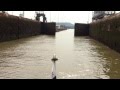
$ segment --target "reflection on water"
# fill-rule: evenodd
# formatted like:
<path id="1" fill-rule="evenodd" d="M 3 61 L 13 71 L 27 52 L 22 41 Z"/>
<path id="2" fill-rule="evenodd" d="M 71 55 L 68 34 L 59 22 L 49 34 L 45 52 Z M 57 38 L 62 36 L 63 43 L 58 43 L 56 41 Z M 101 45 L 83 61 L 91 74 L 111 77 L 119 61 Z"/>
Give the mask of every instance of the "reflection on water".
<path id="1" fill-rule="evenodd" d="M 25 79 L 23 78 L 30 79 L 28 78 L 35 79 L 42 79 L 51 78 L 51 72 L 52 64 L 51 59 L 54 53 L 56 53 L 56 54 L 59 59 L 57 62 L 57 77 L 60 79 L 97 79 L 101 78 L 105 79 L 114 78 L 120 78 L 120 54 L 112 50 L 106 46 L 94 40 L 89 37 L 74 37 L 74 30 L 68 30 L 66 31 L 58 32 L 57 31 L 56 36 L 49 36 L 45 35 L 35 36 L 28 38 L 17 40 L 6 42 L 0 43 L 0 78 L 10 78 L 14 79 L 16 78 Z"/>

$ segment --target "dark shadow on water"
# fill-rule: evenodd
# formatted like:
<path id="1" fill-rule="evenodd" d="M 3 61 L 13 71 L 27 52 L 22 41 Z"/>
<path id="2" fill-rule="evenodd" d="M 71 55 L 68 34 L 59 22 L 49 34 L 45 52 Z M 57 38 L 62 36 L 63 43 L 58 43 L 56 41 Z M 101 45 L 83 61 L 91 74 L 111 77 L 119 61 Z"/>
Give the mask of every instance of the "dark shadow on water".
<path id="1" fill-rule="evenodd" d="M 0 42 L 0 51 L 7 50 L 9 48 L 14 48 L 19 46 L 20 45 L 27 43 L 27 41 L 30 41 L 35 39 L 39 37 L 49 37 L 51 39 L 55 39 L 55 35 L 36 35 L 38 36 L 33 36 L 25 38 L 23 38 L 15 40 L 8 41 L 2 42 Z"/>
<path id="2" fill-rule="evenodd" d="M 105 75 L 108 75 L 110 79 L 120 79 L 120 53 L 117 52 L 111 49 L 107 46 L 103 44 L 98 41 L 94 40 L 91 40 L 93 41 L 89 43 L 93 46 L 96 46 L 92 49 L 94 49 L 94 51 L 98 53 L 101 58 L 101 61 L 98 63 L 102 63 L 103 67 L 104 67 L 103 72 L 104 70 Z"/>
<path id="3" fill-rule="evenodd" d="M 87 50 L 88 50 L 92 53 L 90 53 L 92 57 L 96 58 L 95 57 L 99 60 L 96 60 L 92 62 L 94 63 L 99 66 L 99 65 L 103 65 L 101 66 L 104 67 L 99 69 L 102 70 L 104 73 L 104 75 L 101 74 L 101 76 L 107 76 L 111 79 L 120 79 L 120 53 L 117 52 L 111 49 L 107 46 L 103 44 L 98 41 L 95 40 L 88 36 L 75 36 L 74 39 L 75 47 L 77 47 L 76 50 L 80 49 L 81 52 L 81 48 L 79 47 L 84 47 L 82 46 L 88 44 L 86 49 Z M 103 77 L 99 77 L 97 78 L 101 78 Z M 88 47 L 89 44 L 90 47 Z"/>

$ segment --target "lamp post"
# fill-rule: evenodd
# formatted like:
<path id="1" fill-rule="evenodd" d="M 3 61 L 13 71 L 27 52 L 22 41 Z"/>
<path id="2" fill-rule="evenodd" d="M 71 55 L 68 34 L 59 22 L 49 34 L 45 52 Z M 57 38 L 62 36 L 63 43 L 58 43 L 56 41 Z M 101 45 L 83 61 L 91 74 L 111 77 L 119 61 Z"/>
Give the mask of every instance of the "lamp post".
<path id="1" fill-rule="evenodd" d="M 114 10 L 114 15 L 116 13 Z"/>
<path id="2" fill-rule="evenodd" d="M 23 18 L 24 16 L 24 10 L 23 12 Z"/>
<path id="3" fill-rule="evenodd" d="M 50 23 L 51 21 L 51 10 L 50 12 Z"/>
<path id="4" fill-rule="evenodd" d="M 58 12 L 58 24 L 59 22 L 59 10 Z"/>
<path id="5" fill-rule="evenodd" d="M 88 13 L 88 22 L 87 22 L 89 25 L 89 10 Z"/>

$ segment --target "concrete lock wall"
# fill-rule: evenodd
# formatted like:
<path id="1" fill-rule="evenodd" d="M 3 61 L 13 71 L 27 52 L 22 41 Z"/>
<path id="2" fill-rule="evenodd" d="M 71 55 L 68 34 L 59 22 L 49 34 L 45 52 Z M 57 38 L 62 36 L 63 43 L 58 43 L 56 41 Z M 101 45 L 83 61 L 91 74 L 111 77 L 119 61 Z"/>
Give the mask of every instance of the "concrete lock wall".
<path id="1" fill-rule="evenodd" d="M 51 35 L 55 35 L 56 31 L 56 23 L 52 22 L 53 23 L 41 23 L 41 27 L 42 25 L 41 30 L 42 30 L 41 33 L 44 34 Z"/>
<path id="2" fill-rule="evenodd" d="M 35 21 L 28 19 L 24 18 L 20 18 L 16 16 L 12 16 L 8 15 L 10 16 L 0 16 L 0 39 L 1 43 L 3 41 L 7 41 L 21 38 L 26 37 L 27 37 L 40 34 L 41 32 L 41 26 L 40 22 Z"/>
<path id="3" fill-rule="evenodd" d="M 23 20 L 19 19 L 18 29 L 19 31 L 19 38 L 27 37 L 41 34 L 41 26 L 40 22 L 35 21 L 27 19 L 21 19 Z"/>
<path id="4" fill-rule="evenodd" d="M 0 42 L 6 41 L 13 40 L 17 39 L 31 36 L 36 35 L 42 34 L 55 35 L 56 29 L 56 24 L 54 23 L 43 23 L 39 22 L 29 19 L 25 18 L 21 18 L 16 16 L 8 15 L 10 16 L 0 15 Z"/>
<path id="5" fill-rule="evenodd" d="M 19 38 L 18 37 L 18 17 L 9 17 L 9 18 L 5 16 L 0 16 L 0 41 L 5 41 L 15 39 Z"/>
<path id="6" fill-rule="evenodd" d="M 103 43 L 113 49 L 119 52 L 120 52 L 120 16 L 116 16 L 118 17 L 114 17 L 107 19 L 98 21 L 90 24 L 90 36 L 95 39 Z"/>
<path id="7" fill-rule="evenodd" d="M 0 41 L 7 41 L 21 38 L 26 37 L 27 37 L 40 34 L 41 32 L 41 26 L 39 22 L 28 19 L 22 18 L 20 18 L 16 16 L 12 16 L 8 15 L 10 16 L 0 16 Z"/>
<path id="8" fill-rule="evenodd" d="M 75 34 L 74 32 L 75 36 L 85 36 L 89 35 L 89 24 L 77 23 L 75 23 Z"/>

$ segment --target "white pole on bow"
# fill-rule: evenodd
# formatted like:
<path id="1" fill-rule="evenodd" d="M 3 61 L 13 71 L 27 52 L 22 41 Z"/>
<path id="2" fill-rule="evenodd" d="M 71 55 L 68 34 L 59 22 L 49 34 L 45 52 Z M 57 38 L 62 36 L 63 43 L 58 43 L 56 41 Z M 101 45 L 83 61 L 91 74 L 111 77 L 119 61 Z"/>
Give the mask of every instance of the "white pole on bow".
<path id="1" fill-rule="evenodd" d="M 57 60 L 55 53 L 52 59 L 51 59 L 53 63 L 52 72 L 52 79 L 57 79 L 56 72 L 56 62 L 58 59 Z"/>

